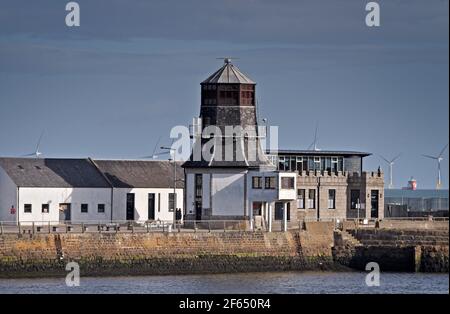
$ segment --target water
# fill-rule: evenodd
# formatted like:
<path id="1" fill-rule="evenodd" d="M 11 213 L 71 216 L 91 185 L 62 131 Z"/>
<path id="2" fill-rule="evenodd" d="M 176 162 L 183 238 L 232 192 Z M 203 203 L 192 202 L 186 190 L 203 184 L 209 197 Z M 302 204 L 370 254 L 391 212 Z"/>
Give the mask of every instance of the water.
<path id="1" fill-rule="evenodd" d="M 235 293 L 278 293 L 283 294 L 306 293 L 352 293 L 449 293 L 449 278 L 447 274 L 393 273 L 381 273 L 380 287 L 368 287 L 365 283 L 366 272 L 285 272 L 283 273 L 257 273 L 169 276 L 104 277 L 91 277 L 81 278 L 79 287 L 66 287 L 64 278 L 40 279 L 0 279 L 0 293 L 10 293 L 14 294 L 27 293 L 175 293 L 192 293 L 197 294 L 220 293 L 230 294 Z"/>

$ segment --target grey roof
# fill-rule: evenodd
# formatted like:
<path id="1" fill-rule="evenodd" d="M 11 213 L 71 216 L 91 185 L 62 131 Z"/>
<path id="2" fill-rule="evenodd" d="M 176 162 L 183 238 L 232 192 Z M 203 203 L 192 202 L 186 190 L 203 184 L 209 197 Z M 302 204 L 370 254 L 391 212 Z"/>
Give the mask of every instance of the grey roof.
<path id="1" fill-rule="evenodd" d="M 257 84 L 243 73 L 226 58 L 224 65 L 205 80 L 201 84 L 218 83 L 242 84 Z"/>
<path id="2" fill-rule="evenodd" d="M 273 153 L 280 155 L 285 155 L 283 154 L 292 155 L 300 155 L 321 156 L 325 155 L 330 156 L 357 156 L 366 157 L 371 155 L 371 153 L 365 152 L 355 151 L 323 150 L 288 150 L 290 149 L 284 150 L 283 149 L 279 150 L 270 152 Z M 269 154 L 268 150 L 267 153 Z"/>
<path id="3" fill-rule="evenodd" d="M 110 185 L 90 161 L 89 159 L 58 159 L 48 158 L 44 159 L 36 158 L 0 158 L 0 165 L 17 186 L 22 187 L 110 187 Z"/>
<path id="4" fill-rule="evenodd" d="M 174 166 L 172 162 L 167 160 L 162 161 L 152 160 L 95 160 L 93 161 L 108 179 L 114 187 L 121 188 L 173 188 L 174 182 Z M 177 179 L 180 180 L 184 179 L 184 172 L 181 167 L 181 163 L 177 162 L 176 168 L 177 174 Z M 176 185 L 179 188 L 183 188 L 184 184 L 179 180 Z"/>

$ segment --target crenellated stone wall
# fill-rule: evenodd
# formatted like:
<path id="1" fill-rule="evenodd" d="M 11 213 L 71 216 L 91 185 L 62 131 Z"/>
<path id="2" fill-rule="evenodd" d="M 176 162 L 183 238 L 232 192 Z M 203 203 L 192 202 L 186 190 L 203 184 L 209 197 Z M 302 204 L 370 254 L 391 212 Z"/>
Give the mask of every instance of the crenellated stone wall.
<path id="1" fill-rule="evenodd" d="M 378 191 L 378 219 L 384 218 L 384 176 L 383 172 L 349 172 L 306 171 L 298 172 L 297 181 L 297 189 L 305 189 L 306 195 L 305 208 L 298 209 L 298 215 L 299 219 L 314 219 L 318 217 L 322 219 L 331 219 L 358 218 L 371 218 L 371 191 L 374 190 Z M 351 209 L 351 190 L 359 190 L 360 200 L 362 207 L 358 215 L 357 209 Z M 313 209 L 308 208 L 308 190 L 316 189 L 316 203 Z M 335 207 L 330 209 L 328 202 L 328 193 L 330 189 L 336 190 Z"/>

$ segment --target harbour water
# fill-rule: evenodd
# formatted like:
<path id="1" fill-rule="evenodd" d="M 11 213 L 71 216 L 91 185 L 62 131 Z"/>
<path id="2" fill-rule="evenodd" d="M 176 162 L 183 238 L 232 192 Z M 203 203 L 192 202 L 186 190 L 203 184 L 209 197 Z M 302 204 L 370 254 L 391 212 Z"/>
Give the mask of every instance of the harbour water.
<path id="1" fill-rule="evenodd" d="M 380 273 L 380 286 L 367 286 L 365 280 L 367 273 L 361 272 L 286 272 L 282 273 L 253 273 L 164 276 L 110 277 L 81 277 L 79 287 L 67 287 L 63 278 L 9 279 L 0 279 L 0 293 L 14 294 L 29 293 L 114 293 L 192 293 L 197 294 L 220 293 L 229 294 L 238 293 L 271 293 L 290 294 L 303 293 L 310 294 L 333 293 L 347 293 L 351 294 L 362 293 L 449 293 L 449 279 L 448 274 L 400 273 Z"/>

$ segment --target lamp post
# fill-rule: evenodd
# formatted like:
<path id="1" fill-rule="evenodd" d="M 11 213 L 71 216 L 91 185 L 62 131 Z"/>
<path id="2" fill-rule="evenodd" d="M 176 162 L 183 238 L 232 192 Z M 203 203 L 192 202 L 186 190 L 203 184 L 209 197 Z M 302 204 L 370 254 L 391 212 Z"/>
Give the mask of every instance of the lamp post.
<path id="1" fill-rule="evenodd" d="M 176 172 L 176 149 L 170 147 L 166 147 L 162 146 L 159 148 L 163 149 L 173 152 L 173 156 L 174 172 L 173 191 L 173 198 L 174 196 L 173 205 L 173 228 L 177 227 L 176 226 L 176 205 L 177 201 L 176 186 L 177 179 Z"/>

